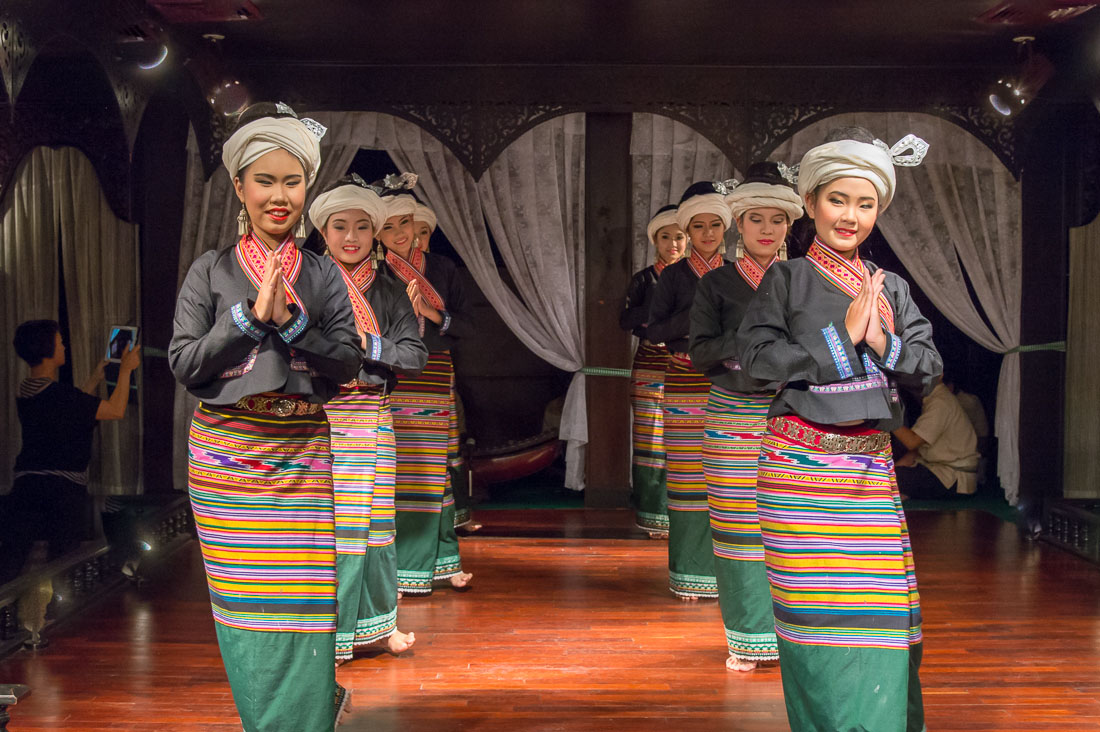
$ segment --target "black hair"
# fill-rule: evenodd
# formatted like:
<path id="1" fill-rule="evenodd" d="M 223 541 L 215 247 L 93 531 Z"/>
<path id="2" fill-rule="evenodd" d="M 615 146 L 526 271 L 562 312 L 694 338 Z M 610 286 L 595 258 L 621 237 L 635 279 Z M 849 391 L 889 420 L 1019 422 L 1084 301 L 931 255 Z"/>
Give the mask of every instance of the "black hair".
<path id="1" fill-rule="evenodd" d="M 660 208 L 654 213 L 653 218 L 663 213 L 670 211 L 676 211 L 678 207 L 674 204 L 670 204 Z"/>
<path id="2" fill-rule="evenodd" d="M 692 184 L 686 189 L 680 200 L 681 205 L 685 201 L 695 196 L 713 193 L 720 193 L 715 182 L 711 181 L 700 181 Z"/>
<path id="3" fill-rule="evenodd" d="M 869 130 L 861 126 L 844 126 L 831 129 L 827 134 L 823 143 L 828 143 L 849 140 L 869 144 L 873 144 L 876 138 Z"/>
<path id="4" fill-rule="evenodd" d="M 39 365 L 46 359 L 54 355 L 56 334 L 60 332 L 59 322 L 52 320 L 42 319 L 23 322 L 17 327 L 13 341 L 13 345 L 19 357 L 32 367 Z"/>
<path id="5" fill-rule="evenodd" d="M 755 183 L 765 183 L 771 185 L 781 185 L 790 187 L 789 182 L 784 179 L 780 173 L 779 168 L 777 163 L 769 161 L 759 161 L 751 164 L 748 169 L 746 177 L 742 184 Z"/>
<path id="6" fill-rule="evenodd" d="M 265 118 L 284 118 L 288 117 L 298 119 L 297 115 L 291 111 L 284 111 L 276 104 L 272 102 L 257 102 L 244 109 L 238 116 L 233 131 L 234 133 L 246 125 L 257 120 Z M 289 107 L 284 106 L 284 110 L 289 110 Z"/>

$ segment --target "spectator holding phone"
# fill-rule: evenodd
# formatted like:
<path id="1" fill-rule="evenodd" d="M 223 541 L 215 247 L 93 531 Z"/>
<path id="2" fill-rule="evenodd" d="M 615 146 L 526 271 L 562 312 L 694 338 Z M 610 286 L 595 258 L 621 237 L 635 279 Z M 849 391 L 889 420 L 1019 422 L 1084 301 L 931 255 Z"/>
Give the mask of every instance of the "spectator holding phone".
<path id="1" fill-rule="evenodd" d="M 12 492 L 6 499 L 3 563 L 3 578 L 19 572 L 32 542 L 37 539 L 48 540 L 51 559 L 73 549 L 81 541 L 90 537 L 91 504 L 86 489 L 93 431 L 99 421 L 122 419 L 125 415 L 132 373 L 141 363 L 140 346 L 131 343 L 122 354 L 117 384 L 107 400 L 99 399 L 94 393 L 103 380 L 106 361 L 100 362 L 81 389 L 58 381 L 59 368 L 66 363 L 66 351 L 57 321 L 33 319 L 18 326 L 13 343 L 18 356 L 30 366 L 29 376 L 18 387 L 16 402 L 22 433 L 22 448 L 16 459 Z"/>

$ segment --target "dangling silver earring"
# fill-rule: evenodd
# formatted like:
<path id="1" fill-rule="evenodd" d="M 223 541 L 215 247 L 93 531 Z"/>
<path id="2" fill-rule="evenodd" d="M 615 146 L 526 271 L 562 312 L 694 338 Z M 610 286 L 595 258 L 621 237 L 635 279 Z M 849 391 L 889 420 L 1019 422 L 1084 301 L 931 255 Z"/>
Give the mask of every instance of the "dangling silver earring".
<path id="1" fill-rule="evenodd" d="M 304 215 L 299 218 L 295 228 L 294 233 L 295 238 L 300 239 L 304 239 L 306 236 L 306 230 L 305 217 Z"/>
<path id="2" fill-rule="evenodd" d="M 414 237 L 413 245 L 413 249 L 419 249 L 419 239 L 418 237 Z"/>
<path id="3" fill-rule="evenodd" d="M 743 236 L 739 232 L 738 238 L 736 244 L 735 254 L 737 259 L 741 259 L 745 256 L 745 252 Z"/>
<path id="4" fill-rule="evenodd" d="M 242 202 L 242 206 L 237 218 L 238 225 L 237 230 L 238 235 L 243 236 L 249 231 L 249 217 L 245 206 Z"/>
<path id="5" fill-rule="evenodd" d="M 788 257 L 788 238 L 785 238 L 782 243 L 777 252 L 777 256 L 778 260 L 782 261 L 786 261 Z"/>

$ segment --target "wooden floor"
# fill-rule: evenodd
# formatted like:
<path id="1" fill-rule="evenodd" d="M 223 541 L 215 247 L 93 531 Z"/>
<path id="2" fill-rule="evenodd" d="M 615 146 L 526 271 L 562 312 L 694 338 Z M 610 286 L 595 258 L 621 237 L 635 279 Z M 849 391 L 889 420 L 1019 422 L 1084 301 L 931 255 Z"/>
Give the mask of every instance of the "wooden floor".
<path id="1" fill-rule="evenodd" d="M 356 713 L 342 731 L 447 730 L 739 730 L 758 732 L 786 729 L 778 667 L 741 675 L 724 671 L 724 638 L 717 604 L 682 605 L 666 590 L 666 543 L 640 538 L 592 538 L 605 535 L 633 536 L 623 512 L 482 512 L 487 533 L 558 533 L 559 538 L 480 536 L 463 540 L 463 561 L 476 574 L 473 591 L 401 601 L 400 627 L 418 632 L 416 651 L 400 658 L 385 656 L 359 659 L 339 670 L 339 681 L 353 690 Z M 956 513 L 913 512 L 910 516 L 925 618 L 926 650 L 922 673 L 929 731 L 1100 730 L 1100 569 L 1048 545 L 1021 542 L 1013 528 L 988 514 L 971 511 Z M 52 645 L 37 656 L 24 652 L 0 662 L 0 681 L 29 683 L 33 695 L 13 710 L 12 731 L 185 730 L 240 731 L 215 642 L 197 544 L 191 544 L 168 560 L 146 586 L 109 599 L 52 636 Z"/>

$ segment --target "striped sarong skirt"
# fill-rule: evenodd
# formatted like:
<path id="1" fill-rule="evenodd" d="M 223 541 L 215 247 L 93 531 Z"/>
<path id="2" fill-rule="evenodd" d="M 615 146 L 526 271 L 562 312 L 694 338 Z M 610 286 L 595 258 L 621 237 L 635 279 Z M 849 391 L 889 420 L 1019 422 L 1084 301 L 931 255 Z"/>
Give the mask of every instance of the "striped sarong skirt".
<path id="1" fill-rule="evenodd" d="M 417 376 L 401 377 L 390 397 L 397 451 L 396 494 L 397 557 L 399 590 L 409 594 L 430 594 L 433 580 L 447 578 L 462 572 L 457 537 L 454 530 L 454 501 L 449 472 L 449 452 L 453 439 L 454 371 L 450 352 L 433 350 L 423 371 Z"/>
<path id="2" fill-rule="evenodd" d="M 798 443 L 769 429 L 762 440 L 757 487 L 757 503 L 775 617 L 785 698 L 791 729 L 863 729 L 887 732 L 923 729 L 923 710 L 918 672 L 921 653 L 921 619 L 912 548 L 896 485 L 891 448 L 865 454 L 830 454 Z M 815 427 L 853 436 L 870 432 L 863 428 Z"/>
<path id="3" fill-rule="evenodd" d="M 335 709 L 334 638 L 336 619 L 336 582 L 333 492 L 328 422 L 324 414 L 282 417 L 253 413 L 228 407 L 200 404 L 193 416 L 189 437 L 189 492 L 206 571 L 219 645 L 237 707 L 246 730 L 331 728 Z"/>
<path id="4" fill-rule="evenodd" d="M 396 629 L 396 556 L 394 546 L 394 504 L 395 450 L 390 407 L 383 386 L 344 387 L 326 406 L 331 429 L 339 608 L 336 636 L 336 658 L 342 660 L 351 658 L 354 647 L 368 645 L 392 634 Z"/>
<path id="5" fill-rule="evenodd" d="M 662 407 L 667 470 L 666 480 L 669 516 L 669 553 L 670 591 L 681 597 L 715 598 L 718 594 L 711 537 L 707 491 L 702 465 L 702 446 L 705 410 L 711 385 L 703 374 L 695 370 L 687 354 L 672 354 L 666 374 Z"/>
<path id="6" fill-rule="evenodd" d="M 642 340 L 634 356 L 631 380 L 631 404 L 633 417 L 632 434 L 632 494 L 637 526 L 649 531 L 668 533 L 666 473 L 662 405 L 665 375 L 669 357 L 667 347 Z"/>
<path id="7" fill-rule="evenodd" d="M 728 648 L 731 655 L 745 661 L 762 661 L 778 659 L 778 653 L 771 599 L 756 504 L 757 470 L 761 438 L 766 428 L 766 418 L 774 394 L 742 394 L 712 385 L 706 412 L 702 456 L 708 491 L 709 511 L 719 597 Z"/>

